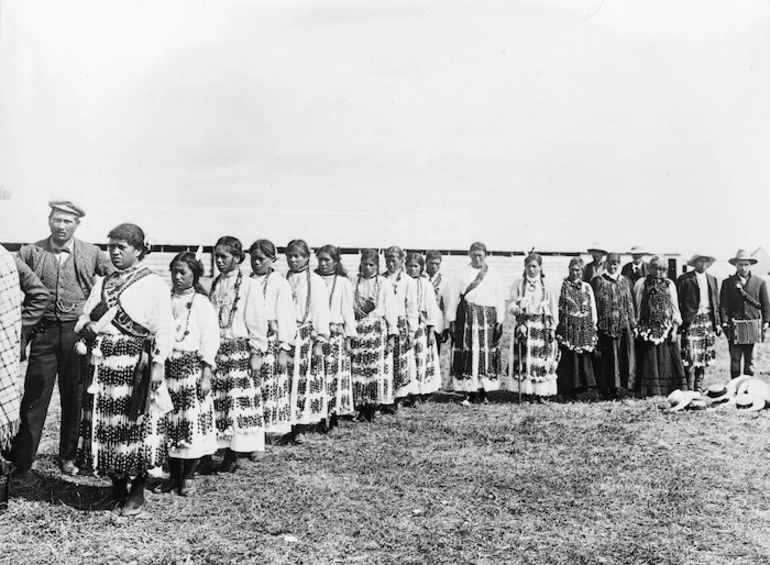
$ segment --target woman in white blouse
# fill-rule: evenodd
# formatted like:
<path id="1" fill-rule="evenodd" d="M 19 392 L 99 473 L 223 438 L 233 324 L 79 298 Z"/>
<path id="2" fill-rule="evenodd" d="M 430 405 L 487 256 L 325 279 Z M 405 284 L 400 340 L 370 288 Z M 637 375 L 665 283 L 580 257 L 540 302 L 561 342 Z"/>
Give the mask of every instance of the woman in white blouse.
<path id="1" fill-rule="evenodd" d="M 316 273 L 324 280 L 328 294 L 330 317 L 330 339 L 324 346 L 324 364 L 327 381 L 328 429 L 336 427 L 339 416 L 348 416 L 354 414 L 350 357 L 351 341 L 356 335 L 356 321 L 353 308 L 354 302 L 353 287 L 341 262 L 340 249 L 332 245 L 325 245 L 316 252 L 318 263 Z"/>
<path id="2" fill-rule="evenodd" d="M 294 422 L 291 401 L 291 377 L 288 371 L 288 355 L 297 332 L 291 288 L 288 281 L 273 269 L 277 256 L 277 250 L 271 241 L 264 239 L 258 239 L 249 247 L 253 279 L 261 291 L 257 294 L 262 297 L 268 322 L 267 349 L 260 372 L 265 428 L 265 433 L 289 439 L 292 426 Z"/>
<path id="3" fill-rule="evenodd" d="M 394 397 L 395 401 L 392 410 L 397 410 L 398 406 L 406 399 L 420 393 L 416 378 L 416 369 L 413 346 L 418 326 L 417 291 L 416 284 L 413 278 L 407 275 L 404 269 L 405 252 L 398 246 L 391 246 L 385 251 L 386 271 L 385 276 L 392 287 L 395 299 L 393 303 L 396 310 L 398 330 L 393 351 L 388 357 L 389 367 L 393 374 Z"/>
<path id="4" fill-rule="evenodd" d="M 165 457 L 164 442 L 155 435 L 149 413 L 151 393 L 163 380 L 164 364 L 174 346 L 174 323 L 168 285 L 141 262 L 149 250 L 143 231 L 137 225 L 125 223 L 116 227 L 108 234 L 110 258 L 117 271 L 101 280 L 92 289 L 76 328 L 88 346 L 88 390 L 85 396 L 77 456 L 78 466 L 109 475 L 113 483 L 111 492 L 105 502 L 126 516 L 134 516 L 142 512 L 147 471 L 161 464 Z"/>
<path id="5" fill-rule="evenodd" d="M 441 326 L 443 315 L 436 300 L 434 288 L 428 279 L 423 276 L 425 261 L 420 253 L 409 253 L 406 258 L 406 271 L 414 280 L 416 284 L 417 294 L 418 326 L 414 342 L 414 354 L 416 366 L 416 378 L 419 390 L 420 400 L 424 400 L 426 396 L 438 391 L 441 385 L 440 365 L 437 344 L 437 338 L 438 334 L 435 329 Z"/>
<path id="6" fill-rule="evenodd" d="M 286 257 L 289 270 L 286 275 L 291 289 L 297 333 L 289 355 L 288 369 L 292 377 L 292 387 L 291 398 L 294 417 L 293 439 L 297 443 L 302 443 L 305 437 L 303 432 L 310 426 L 316 426 L 326 419 L 328 414 L 326 378 L 324 370 L 323 347 L 329 340 L 330 326 L 328 296 L 326 286 L 321 277 L 310 270 L 310 248 L 304 240 L 291 240 L 286 247 Z"/>
<path id="7" fill-rule="evenodd" d="M 160 487 L 161 492 L 177 491 L 182 497 L 191 494 L 194 472 L 201 457 L 215 453 L 217 448 L 213 403 L 211 393 L 211 376 L 220 342 L 219 329 L 216 313 L 199 281 L 204 271 L 203 265 L 192 252 L 182 252 L 174 257 L 169 266 L 173 288 L 171 300 L 176 329 L 174 350 L 166 361 L 165 377 L 174 408 L 166 417 L 166 439 L 169 450 L 169 464 L 170 476 Z"/>
<path id="8" fill-rule="evenodd" d="M 354 293 L 354 314 L 357 321 L 357 333 L 351 344 L 351 359 L 353 382 L 354 406 L 359 412 L 360 419 L 371 422 L 378 407 L 392 405 L 394 401 L 393 392 L 393 374 L 387 369 L 386 356 L 393 351 L 398 330 L 398 319 L 395 308 L 395 296 L 388 279 L 378 274 L 380 257 L 375 249 L 365 249 L 361 255 L 359 273 L 353 281 Z"/>
<path id="9" fill-rule="evenodd" d="M 559 320 L 558 297 L 546 283 L 542 269 L 542 257 L 536 253 L 530 253 L 525 259 L 525 270 L 522 278 L 516 280 L 511 289 L 508 311 L 515 321 L 514 337 L 517 346 L 514 365 L 517 369 L 513 382 L 507 384 L 508 390 L 519 391 L 523 394 L 541 397 L 557 395 L 557 382 L 558 348 L 555 336 Z"/>
<path id="10" fill-rule="evenodd" d="M 265 441 L 261 386 L 259 380 L 262 358 L 267 348 L 267 319 L 264 305 L 257 282 L 243 274 L 240 268 L 245 256 L 240 240 L 230 236 L 224 236 L 217 241 L 214 250 L 215 263 L 220 274 L 213 282 L 209 296 L 217 314 L 220 336 L 220 346 L 216 359 L 216 368 L 213 374 L 212 385 L 218 448 L 227 450 L 218 471 L 231 473 L 237 469 L 237 453 L 250 453 L 264 450 Z"/>

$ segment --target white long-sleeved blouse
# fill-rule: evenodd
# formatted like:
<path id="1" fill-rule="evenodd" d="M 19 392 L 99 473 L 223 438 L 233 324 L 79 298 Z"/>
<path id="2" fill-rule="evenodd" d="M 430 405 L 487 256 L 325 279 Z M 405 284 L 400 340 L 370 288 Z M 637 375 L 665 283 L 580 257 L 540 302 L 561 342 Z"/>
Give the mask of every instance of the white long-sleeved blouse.
<path id="1" fill-rule="evenodd" d="M 436 300 L 434 288 L 428 279 L 423 277 L 414 278 L 416 284 L 417 296 L 417 305 L 418 311 L 428 326 L 432 326 L 438 332 L 443 322 L 443 315 Z"/>
<path id="2" fill-rule="evenodd" d="M 413 334 L 417 331 L 419 320 L 417 289 L 416 281 L 401 269 L 395 273 L 386 275 L 395 295 L 394 309 L 395 307 L 397 317 L 406 319 L 409 332 Z"/>
<path id="3" fill-rule="evenodd" d="M 198 352 L 203 362 L 214 368 L 216 355 L 220 345 L 220 335 L 216 312 L 207 296 L 197 293 L 193 287 L 181 294 L 173 293 L 171 299 L 171 306 L 176 325 L 174 350 L 185 352 Z"/>
<path id="4" fill-rule="evenodd" d="M 127 285 L 120 295 L 119 301 L 123 309 L 133 322 L 146 328 L 154 335 L 153 362 L 164 363 L 174 346 L 174 333 L 175 325 L 171 309 L 170 288 L 158 274 L 151 273 L 130 282 L 138 273 L 147 268 L 142 262 L 137 265 L 114 275 L 125 279 Z M 74 330 L 78 333 L 90 320 L 91 312 L 101 303 L 103 286 L 105 278 L 100 278 L 94 285 L 85 304 L 84 309 Z M 101 329 L 100 333 L 116 335 L 122 332 L 112 323 Z"/>
<path id="5" fill-rule="evenodd" d="M 328 302 L 328 294 L 323 279 L 317 274 L 306 269 L 300 272 L 289 271 L 286 275 L 291 291 L 294 310 L 294 318 L 297 325 L 307 322 L 311 322 L 313 328 L 318 335 L 328 337 L 330 333 L 330 316 Z M 308 293 L 310 293 L 310 299 L 308 302 Z"/>
<path id="6" fill-rule="evenodd" d="M 354 299 L 363 301 L 369 298 L 375 304 L 375 308 L 367 314 L 367 318 L 381 318 L 385 320 L 388 330 L 388 335 L 398 335 L 398 330 L 397 325 L 398 319 L 395 306 L 396 298 L 390 283 L 385 277 L 378 275 L 366 278 L 358 274 L 353 281 Z"/>
<path id="7" fill-rule="evenodd" d="M 465 301 L 480 306 L 494 307 L 496 311 L 496 323 L 502 323 L 505 316 L 505 299 L 502 279 L 494 268 L 489 267 L 482 281 L 477 287 L 465 295 Z M 469 264 L 456 274 L 451 286 L 451 290 L 447 295 L 445 314 L 446 323 L 455 322 L 457 308 L 460 302 L 460 297 L 477 277 L 480 270 Z"/>
<path id="8" fill-rule="evenodd" d="M 533 281 L 521 278 L 516 280 L 511 288 L 510 297 L 508 305 L 508 313 L 514 317 L 522 313 L 527 314 L 545 314 L 551 316 L 554 329 L 558 325 L 559 317 L 558 305 L 559 293 L 555 292 L 544 280 L 539 278 Z"/>
<path id="9" fill-rule="evenodd" d="M 264 302 L 258 294 L 261 290 L 255 281 L 246 275 L 241 274 L 240 285 L 236 293 L 239 269 L 221 275 L 212 283 L 213 291 L 210 296 L 211 302 L 217 314 L 220 331 L 220 341 L 225 340 L 248 338 L 252 352 L 265 352 L 267 348 L 267 331 L 268 325 Z M 236 294 L 239 298 L 233 314 L 232 309 L 235 302 Z"/>
<path id="10" fill-rule="evenodd" d="M 295 339 L 297 329 L 291 288 L 286 278 L 274 271 L 264 275 L 253 274 L 252 278 L 257 284 L 265 306 L 265 311 L 268 321 L 275 322 L 278 342 L 282 348 L 286 349 Z"/>
<path id="11" fill-rule="evenodd" d="M 330 323 L 344 326 L 344 334 L 349 337 L 357 337 L 356 324 L 353 303 L 354 305 L 353 287 L 351 281 L 346 277 L 338 275 L 326 275 L 322 277 L 326 286 L 329 299 Z"/>

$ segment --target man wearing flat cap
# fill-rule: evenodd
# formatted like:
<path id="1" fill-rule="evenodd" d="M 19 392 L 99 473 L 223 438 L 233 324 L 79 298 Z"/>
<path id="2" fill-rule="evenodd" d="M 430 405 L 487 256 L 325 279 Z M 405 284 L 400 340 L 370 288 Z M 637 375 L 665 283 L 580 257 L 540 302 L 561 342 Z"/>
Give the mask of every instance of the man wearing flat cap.
<path id="1" fill-rule="evenodd" d="M 730 369 L 731 379 L 741 374 L 754 375 L 753 354 L 754 344 L 762 341 L 765 332 L 770 326 L 770 302 L 765 281 L 751 273 L 750 267 L 758 261 L 741 248 L 729 262 L 736 267 L 736 273 L 723 281 L 720 294 L 720 312 L 723 329 L 728 340 L 730 356 Z M 741 360 L 743 360 L 743 373 L 741 373 Z"/>
<path id="2" fill-rule="evenodd" d="M 680 276 L 676 282 L 680 310 L 682 317 L 681 333 L 682 337 L 682 355 L 687 377 L 687 389 L 698 391 L 702 389 L 706 367 L 712 364 L 716 357 L 715 347 L 716 337 L 721 335 L 721 320 L 719 306 L 719 294 L 716 278 L 705 271 L 716 261 L 713 256 L 697 253 L 690 258 L 688 265 L 695 269 Z"/>
<path id="3" fill-rule="evenodd" d="M 74 328 L 97 277 L 106 275 L 113 270 L 108 258 L 97 246 L 75 239 L 74 234 L 85 212 L 82 207 L 70 200 L 51 200 L 48 221 L 51 234 L 48 238 L 20 248 L 19 257 L 42 281 L 51 294 L 51 301 L 33 336 L 21 407 L 21 425 L 7 456 L 19 473 L 30 469 L 37 452 L 57 375 L 61 406 L 61 417 L 59 455 L 62 473 L 74 475 L 79 471 L 74 465 L 77 443 L 81 401 L 80 360 L 73 348 L 78 338 Z"/>

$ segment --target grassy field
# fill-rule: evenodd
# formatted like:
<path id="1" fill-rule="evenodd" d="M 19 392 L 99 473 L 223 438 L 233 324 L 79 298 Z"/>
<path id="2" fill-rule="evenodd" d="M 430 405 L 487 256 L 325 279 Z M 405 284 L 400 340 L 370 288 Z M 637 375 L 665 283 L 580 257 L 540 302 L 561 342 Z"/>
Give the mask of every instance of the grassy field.
<path id="1" fill-rule="evenodd" d="M 191 499 L 151 493 L 143 515 L 133 520 L 88 510 L 105 492 L 107 482 L 86 476 L 67 481 L 58 475 L 54 462 L 56 430 L 51 422 L 34 472 L 15 483 L 9 510 L 0 520 L 0 563 L 237 563 L 296 564 L 356 563 L 687 564 L 770 564 L 770 477 L 768 473 L 769 413 L 741 413 L 727 409 L 704 412 L 666 413 L 664 398 L 517 405 L 511 395 L 499 394 L 488 404 L 465 408 L 447 396 L 364 425 L 347 422 L 327 436 L 312 435 L 304 446 L 272 447 L 256 462 L 245 461 L 236 475 L 198 478 L 199 493 Z M 728 380 L 723 343 L 718 365 L 711 371 L 708 382 Z M 767 369 L 770 355 L 761 349 L 758 367 Z"/>

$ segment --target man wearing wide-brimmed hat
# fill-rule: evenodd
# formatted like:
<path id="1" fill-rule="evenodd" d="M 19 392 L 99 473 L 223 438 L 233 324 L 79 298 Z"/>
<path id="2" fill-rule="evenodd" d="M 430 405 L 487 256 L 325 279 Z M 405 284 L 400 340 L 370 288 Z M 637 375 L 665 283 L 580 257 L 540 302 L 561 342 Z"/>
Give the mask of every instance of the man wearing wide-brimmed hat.
<path id="1" fill-rule="evenodd" d="M 696 252 L 687 263 L 694 269 L 679 277 L 676 282 L 680 310 L 682 317 L 682 328 L 681 326 L 683 360 L 687 375 L 688 390 L 700 390 L 703 384 L 706 367 L 712 363 L 716 356 L 715 348 L 716 336 L 721 335 L 721 321 L 719 309 L 719 294 L 716 278 L 705 271 L 715 263 L 715 257 Z"/>
<path id="2" fill-rule="evenodd" d="M 591 255 L 593 260 L 584 267 L 583 276 L 583 281 L 589 283 L 596 277 L 602 275 L 605 269 L 605 263 L 607 251 L 597 246 L 587 248 L 587 252 Z"/>
<path id="3" fill-rule="evenodd" d="M 622 267 L 621 274 L 631 281 L 631 288 L 635 285 L 636 281 L 649 275 L 649 264 L 643 261 L 643 256 L 647 255 L 642 246 L 633 246 L 629 252 L 632 256 L 632 261 L 626 264 Z"/>
<path id="4" fill-rule="evenodd" d="M 720 294 L 720 313 L 722 325 L 729 342 L 731 378 L 736 378 L 741 372 L 741 359 L 743 359 L 743 374 L 754 375 L 753 356 L 754 344 L 761 341 L 764 333 L 770 326 L 770 302 L 765 281 L 751 273 L 751 266 L 758 261 L 741 248 L 729 262 L 736 267 L 736 273 L 723 281 Z"/>
<path id="5" fill-rule="evenodd" d="M 19 432 L 13 440 L 8 457 L 20 473 L 31 467 L 37 451 L 57 375 L 61 407 L 59 455 L 62 472 L 75 475 L 78 471 L 74 464 L 80 418 L 81 393 L 79 356 L 72 350 L 78 338 L 74 329 L 85 302 L 98 276 L 104 276 L 113 270 L 108 258 L 97 246 L 75 239 L 74 234 L 86 211 L 73 200 L 50 200 L 48 222 L 51 235 L 45 239 L 22 247 L 18 257 L 31 268 L 51 293 L 52 299 L 33 337 L 21 408 L 21 423 Z"/>

